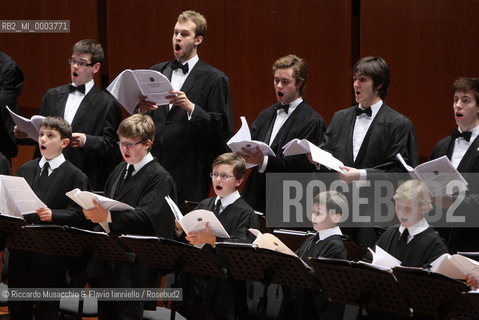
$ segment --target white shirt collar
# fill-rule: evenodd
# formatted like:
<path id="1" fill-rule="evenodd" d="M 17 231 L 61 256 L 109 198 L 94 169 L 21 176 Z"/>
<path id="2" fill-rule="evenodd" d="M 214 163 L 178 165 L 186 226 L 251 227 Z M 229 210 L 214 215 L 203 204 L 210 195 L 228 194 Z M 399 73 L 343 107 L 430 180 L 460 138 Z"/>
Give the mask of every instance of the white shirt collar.
<path id="1" fill-rule="evenodd" d="M 342 235 L 342 233 L 339 227 L 340 226 L 335 226 L 335 227 L 324 230 L 319 230 L 318 232 L 319 236 L 319 240 L 324 240 L 334 235 Z"/>
<path id="2" fill-rule="evenodd" d="M 237 190 L 232 193 L 228 195 L 223 198 L 221 198 L 218 196 L 216 197 L 215 202 L 215 204 L 218 200 L 219 198 L 221 201 L 221 208 L 224 209 L 228 206 L 236 201 L 240 196 L 239 192 Z"/>
<path id="3" fill-rule="evenodd" d="M 134 175 L 141 169 L 141 168 L 154 159 L 150 152 L 148 152 L 148 154 L 141 160 L 137 163 L 133 165 L 134 167 L 134 172 L 131 174 Z"/>
<path id="4" fill-rule="evenodd" d="M 374 118 L 380 109 L 383 103 L 382 99 L 379 100 L 379 101 L 374 104 L 370 107 L 371 109 L 371 119 L 375 119 Z M 359 103 L 359 107 L 364 110 L 365 108 L 360 104 Z"/>
<path id="5" fill-rule="evenodd" d="M 62 163 L 66 161 L 64 156 L 62 152 L 61 154 L 54 158 L 50 160 L 48 160 L 50 167 L 51 170 L 53 170 L 59 167 Z M 39 164 L 40 168 L 44 168 L 43 167 L 47 161 L 42 155 L 41 161 L 40 159 Z"/>
<path id="6" fill-rule="evenodd" d="M 420 221 L 413 225 L 407 228 L 409 232 L 409 236 L 412 237 L 419 234 L 429 228 L 429 225 L 427 221 L 424 218 L 420 220 Z M 399 230 L 400 234 L 402 234 L 406 228 L 402 225 L 400 225 Z"/>

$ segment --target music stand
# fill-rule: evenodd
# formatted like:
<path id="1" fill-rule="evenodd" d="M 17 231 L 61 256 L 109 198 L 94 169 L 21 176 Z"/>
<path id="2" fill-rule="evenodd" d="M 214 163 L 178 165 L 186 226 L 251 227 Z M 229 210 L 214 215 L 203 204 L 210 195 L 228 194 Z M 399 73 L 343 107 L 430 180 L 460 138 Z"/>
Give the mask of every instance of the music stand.
<path id="1" fill-rule="evenodd" d="M 132 261 L 131 257 L 126 254 L 119 244 L 105 233 L 99 232 L 95 232 L 66 226 L 50 225 L 27 225 L 12 234 L 7 239 L 7 248 L 12 249 L 40 252 L 45 254 L 54 255 L 76 257 L 85 257 L 89 258 L 90 253 L 94 259 L 99 259 L 115 261 Z"/>
<path id="2" fill-rule="evenodd" d="M 463 293 L 461 298 L 457 302 L 459 303 L 454 304 L 453 308 L 449 314 L 448 313 L 448 318 L 459 319 L 472 319 L 476 320 L 479 319 L 479 292 L 475 291 L 473 292 Z"/>
<path id="3" fill-rule="evenodd" d="M 462 293 L 469 291 L 469 287 L 464 283 L 460 281 L 452 279 L 443 275 L 418 268 L 394 267 L 393 271 L 402 290 L 407 296 L 415 313 L 419 313 L 433 315 L 439 319 L 445 319 L 448 313 L 452 311 L 454 305 L 457 304 L 462 297 Z"/>
<path id="4" fill-rule="evenodd" d="M 259 304 L 263 318 L 266 314 L 267 302 L 267 290 L 269 285 L 273 283 L 316 290 L 320 288 L 316 279 L 300 258 L 286 254 L 266 249 L 261 249 L 255 245 L 249 244 L 228 243 L 225 242 L 216 244 L 217 250 L 223 257 L 229 270 L 235 279 L 242 280 L 256 281 L 263 284 L 263 296 L 260 300 Z"/>
<path id="5" fill-rule="evenodd" d="M 369 309 L 409 316 L 411 315 L 410 305 L 401 291 L 395 278 L 390 269 L 382 268 L 377 268 L 367 263 L 325 258 L 309 258 L 319 279 L 323 286 L 323 290 L 330 300 L 338 303 L 355 305 Z"/>
<path id="6" fill-rule="evenodd" d="M 300 247 L 308 237 L 316 234 L 316 232 L 294 230 L 280 229 L 273 230 L 273 234 L 279 238 L 285 245 L 293 251 L 295 251 L 300 248 Z"/>
<path id="7" fill-rule="evenodd" d="M 219 266 L 210 259 L 203 250 L 188 244 L 169 239 L 153 237 L 139 237 L 124 235 L 120 238 L 135 254 L 147 264 L 157 268 L 172 271 L 179 271 L 204 275 L 210 275 L 225 278 L 226 276 Z"/>
<path id="8" fill-rule="evenodd" d="M 21 227 L 25 225 L 25 223 L 24 219 L 18 217 L 5 215 L 0 213 L 0 240 L 1 240 L 5 241 L 8 236 L 14 232 L 15 232 L 21 229 Z"/>
<path id="9" fill-rule="evenodd" d="M 119 238 L 132 251 L 147 264 L 160 269 L 171 271 L 177 271 L 227 278 L 222 269 L 202 250 L 194 246 L 184 243 L 164 238 L 133 236 L 124 235 Z M 176 310 L 174 302 L 172 305 L 170 319 L 175 319 Z M 173 287 L 177 286 L 178 280 L 178 273 L 175 272 Z"/>

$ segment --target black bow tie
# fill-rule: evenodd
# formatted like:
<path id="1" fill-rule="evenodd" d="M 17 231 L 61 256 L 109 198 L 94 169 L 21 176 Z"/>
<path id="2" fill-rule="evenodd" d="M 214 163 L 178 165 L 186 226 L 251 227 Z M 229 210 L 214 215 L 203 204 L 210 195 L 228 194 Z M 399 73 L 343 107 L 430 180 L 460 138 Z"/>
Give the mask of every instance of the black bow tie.
<path id="1" fill-rule="evenodd" d="M 79 86 L 75 86 L 70 84 L 69 87 L 69 92 L 72 93 L 78 90 L 80 92 L 83 94 L 85 94 L 85 84 Z"/>
<path id="2" fill-rule="evenodd" d="M 181 68 L 183 72 L 183 74 L 187 74 L 189 70 L 188 63 L 184 64 L 180 63 L 179 61 L 175 59 L 171 64 L 172 71 Z"/>
<path id="3" fill-rule="evenodd" d="M 285 113 L 288 114 L 289 108 L 289 104 L 284 105 L 282 104 L 278 104 L 276 107 L 276 109 L 277 111 L 282 109 L 282 111 L 283 109 Z"/>
<path id="4" fill-rule="evenodd" d="M 471 138 L 472 132 L 468 131 L 461 132 L 457 129 L 455 129 L 452 133 L 451 135 L 453 139 L 455 139 L 461 137 L 468 142 L 469 142 Z"/>
<path id="5" fill-rule="evenodd" d="M 365 109 L 362 109 L 358 107 L 356 109 L 356 116 L 358 116 L 362 114 L 365 114 L 370 117 L 372 116 L 372 111 L 370 107 Z"/>

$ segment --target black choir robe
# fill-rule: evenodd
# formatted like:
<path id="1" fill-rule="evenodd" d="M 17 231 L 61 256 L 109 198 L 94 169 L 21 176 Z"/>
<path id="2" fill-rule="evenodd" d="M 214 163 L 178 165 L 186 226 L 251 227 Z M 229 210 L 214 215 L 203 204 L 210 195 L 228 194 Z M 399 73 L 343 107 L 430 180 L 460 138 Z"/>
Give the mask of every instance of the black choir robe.
<path id="1" fill-rule="evenodd" d="M 399 175 L 391 175 L 387 174 L 405 172 L 404 166 L 396 159 L 396 154 L 400 153 L 406 162 L 414 167 L 418 164 L 418 160 L 415 134 L 412 122 L 406 117 L 383 103 L 371 124 L 365 136 L 355 161 L 353 161 L 353 135 L 356 118 L 356 111 L 357 105 L 339 111 L 335 113 L 324 136 L 321 146 L 324 150 L 331 152 L 333 156 L 342 161 L 344 165 L 360 169 L 366 169 L 368 179 L 386 179 L 392 181 L 395 186 Z M 347 234 L 355 241 L 364 247 L 370 247 L 376 242 L 377 238 L 376 234 L 372 228 L 346 229 Z M 373 205 L 376 200 L 372 197 L 375 193 L 373 182 L 371 187 L 360 187 L 361 197 L 367 197 L 369 206 L 361 206 L 360 216 L 374 216 Z M 328 171 L 322 166 L 321 171 Z"/>
<path id="2" fill-rule="evenodd" d="M 333 320 L 338 319 L 342 319 L 344 311 L 344 305 L 329 302 L 327 298 L 320 292 L 307 289 L 283 286 L 283 300 L 281 305 L 280 314 L 281 319 L 329 319 Z M 318 238 L 317 234 L 308 238 L 295 253 L 311 266 L 308 257 L 314 257 L 312 258 L 323 257 L 337 259 L 347 259 L 347 252 L 341 235 L 333 235 L 317 243 Z"/>
<path id="3" fill-rule="evenodd" d="M 174 216 L 165 200 L 165 196 L 169 195 L 172 199 L 176 199 L 175 185 L 171 176 L 154 158 L 132 176 L 129 181 L 122 186 L 121 192 L 115 195 L 115 191 L 119 181 L 123 178 L 127 162 L 120 163 L 112 172 L 106 183 L 104 192 L 105 196 L 125 203 L 132 206 L 135 210 L 111 211 L 110 236 L 115 238 L 123 234 L 129 234 L 153 236 L 173 239 L 174 229 Z M 108 262 L 95 260 L 90 263 L 89 274 L 90 283 L 95 287 L 138 288 L 156 288 L 159 284 L 159 274 L 155 268 L 145 265 L 141 260 L 137 259 L 133 262 Z M 137 305 L 137 301 L 123 301 L 116 303 L 99 303 L 99 315 L 101 319 L 104 315 L 122 314 L 128 314 L 128 305 Z M 130 316 L 136 316 L 139 311 L 134 308 Z M 146 303 L 147 308 L 154 308 L 154 303 Z"/>
<path id="4" fill-rule="evenodd" d="M 304 101 L 298 105 L 280 129 L 270 146 L 276 156 L 269 156 L 268 162 L 265 173 L 259 173 L 256 166 L 249 176 L 243 191 L 243 196 L 250 206 L 256 210 L 264 213 L 266 206 L 266 172 L 310 172 L 315 170 L 315 166 L 308 161 L 305 155 L 289 156 L 286 157 L 282 156 L 282 147 L 288 142 L 295 138 L 302 139 L 306 139 L 315 144 L 319 145 L 325 130 L 325 123 L 323 119 L 310 105 Z M 273 125 L 276 118 L 276 103 L 261 112 L 258 117 L 253 123 L 251 127 L 251 135 L 252 139 L 268 143 L 267 138 L 269 129 Z"/>
<path id="5" fill-rule="evenodd" d="M 85 133 L 86 137 L 86 144 L 81 148 L 73 148 L 67 147 L 64 151 L 65 158 L 70 161 L 84 172 L 89 177 L 93 190 L 98 191 L 104 189 L 105 182 L 112 170 L 121 160 L 121 155 L 116 143 L 118 139 L 116 131 L 122 119 L 120 104 L 116 99 L 96 86 L 93 86 L 91 90 L 86 94 L 81 103 L 71 124 L 73 132 Z M 64 117 L 65 108 L 69 93 L 69 89 L 68 85 L 63 85 L 49 90 L 43 98 L 41 107 L 40 114 L 44 116 L 55 116 Z"/>
<path id="6" fill-rule="evenodd" d="M 355 161 L 353 161 L 353 134 L 356 117 L 355 106 L 341 110 L 335 113 L 329 125 L 324 137 L 321 147 L 330 152 L 347 166 L 354 167 L 360 169 L 367 169 L 368 173 L 377 170 L 384 172 L 404 172 L 404 169 L 397 159 L 395 154 L 400 153 L 408 164 L 414 167 L 418 164 L 418 160 L 415 134 L 412 122 L 406 117 L 383 103 L 381 107 L 370 126 L 363 141 Z"/>
<path id="7" fill-rule="evenodd" d="M 49 175 L 47 188 L 38 184 L 41 169 L 38 164 L 41 159 L 35 159 L 26 163 L 18 170 L 17 175 L 24 177 L 35 193 L 52 211 L 52 223 L 42 222 L 35 213 L 24 216 L 27 223 L 65 225 L 83 228 L 91 228 L 91 223 L 86 220 L 80 207 L 64 194 L 73 189 L 89 190 L 89 182 L 85 174 L 68 161 L 64 162 Z M 66 271 L 69 270 L 73 282 L 82 280 L 77 277 L 83 276 L 82 264 L 79 259 L 60 256 L 53 256 L 41 253 L 17 250 L 10 250 L 8 279 L 10 287 L 57 288 L 65 287 Z M 58 319 L 59 301 L 37 303 L 37 316 L 43 316 L 43 319 Z M 33 310 L 33 303 L 25 302 L 9 302 L 9 308 L 11 313 L 21 317 L 31 318 Z M 73 286 L 78 287 L 78 282 Z"/>
<path id="8" fill-rule="evenodd" d="M 387 229 L 379 238 L 376 244 L 390 254 L 399 259 L 401 255 L 405 257 L 401 262 L 401 266 L 414 267 L 420 267 L 427 268 L 430 264 L 432 262 L 441 255 L 448 252 L 446 245 L 436 231 L 430 227 L 424 231 L 416 235 L 410 240 L 406 246 L 406 252 L 399 252 L 397 244 L 400 236 L 399 229 L 399 225 Z"/>
<path id="9" fill-rule="evenodd" d="M 151 152 L 159 162 L 172 176 L 176 184 L 180 209 L 185 212 L 184 200 L 189 200 L 198 202 L 208 197 L 211 184 L 209 173 L 211 169 L 211 164 L 215 157 L 227 151 L 225 142 L 231 134 L 232 126 L 232 104 L 228 78 L 223 72 L 200 60 L 195 65 L 190 71 L 181 89 L 195 106 L 189 121 L 186 112 L 180 106 L 173 106 L 169 112 L 169 105 L 161 106 L 156 110 L 149 112 L 153 119 L 156 127 L 156 136 Z M 172 70 L 170 66 L 172 61 L 157 64 L 150 68 L 162 73 L 171 80 Z"/>
<path id="10" fill-rule="evenodd" d="M 11 175 L 11 167 L 10 163 L 6 157 L 0 152 L 0 174 L 7 175 Z"/>
<path id="11" fill-rule="evenodd" d="M 466 216 L 466 221 L 470 221 L 467 226 L 476 226 L 473 228 L 468 227 L 462 228 L 442 228 L 438 229 L 439 233 L 445 238 L 450 252 L 463 251 L 479 251 L 479 238 L 477 235 L 479 228 L 477 228 L 479 221 L 477 217 L 477 212 L 479 208 L 479 182 L 476 175 L 479 173 L 479 135 L 471 144 L 458 165 L 457 169 L 464 177 L 468 182 L 468 191 L 463 201 L 456 210 L 460 216 Z M 451 160 L 453 152 L 455 140 L 448 136 L 437 143 L 431 154 L 430 159 L 435 159 L 445 155 Z"/>
<path id="12" fill-rule="evenodd" d="M 235 280 L 230 276 L 226 279 L 209 276 L 201 276 L 190 274 L 183 274 L 180 280 L 184 288 L 184 314 L 189 319 L 249 319 L 246 302 L 246 286 L 244 281 Z M 252 208 L 248 205 L 244 199 L 241 197 L 228 206 L 219 214 L 218 218 L 230 236 L 228 239 L 221 238 L 217 238 L 217 242 L 224 242 L 251 243 L 255 240 L 255 236 L 247 229 L 252 228 L 259 229 L 259 224 L 258 217 Z M 213 247 L 208 244 L 202 247 L 213 260 L 224 267 L 224 263 Z M 216 197 L 211 197 L 200 202 L 196 209 L 203 209 L 212 211 Z"/>
<path id="13" fill-rule="evenodd" d="M 6 107 L 7 105 L 13 112 L 18 113 L 17 98 L 21 91 L 24 80 L 24 76 L 22 71 L 16 63 L 7 55 L 3 52 L 0 51 L 0 138 L 0 151 L 6 158 L 14 158 L 17 154 L 17 144 L 13 132 L 14 123 Z"/>

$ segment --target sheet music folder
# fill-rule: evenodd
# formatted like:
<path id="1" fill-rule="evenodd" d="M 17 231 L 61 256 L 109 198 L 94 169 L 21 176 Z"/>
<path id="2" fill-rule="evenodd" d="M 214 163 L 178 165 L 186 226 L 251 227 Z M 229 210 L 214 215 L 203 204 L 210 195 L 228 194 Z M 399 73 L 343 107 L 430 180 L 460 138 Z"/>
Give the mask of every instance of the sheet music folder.
<path id="1" fill-rule="evenodd" d="M 384 268 L 377 268 L 366 263 L 343 260 L 323 258 L 310 258 L 310 261 L 323 287 L 324 294 L 332 301 L 339 303 L 355 305 L 369 309 L 408 316 L 411 315 L 410 305 L 400 288 L 391 270 L 387 270 Z"/>
<path id="2" fill-rule="evenodd" d="M 19 225 L 18 228 L 6 236 L 5 240 L 7 248 L 12 249 L 39 252 L 47 254 L 54 255 L 77 257 L 91 257 L 94 259 L 98 259 L 114 261 L 131 261 L 131 257 L 123 250 L 119 244 L 105 233 L 89 231 L 67 226 L 49 225 L 25 225 L 23 220 L 23 225 Z M 2 233 L 5 224 L 2 216 L 2 223 L 0 229 Z"/>
<path id="3" fill-rule="evenodd" d="M 225 278 L 226 276 L 220 267 L 202 250 L 191 245 L 173 240 L 163 238 L 122 235 L 120 238 L 135 254 L 147 264 L 160 269 L 186 272 L 205 275 L 210 275 Z"/>

